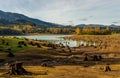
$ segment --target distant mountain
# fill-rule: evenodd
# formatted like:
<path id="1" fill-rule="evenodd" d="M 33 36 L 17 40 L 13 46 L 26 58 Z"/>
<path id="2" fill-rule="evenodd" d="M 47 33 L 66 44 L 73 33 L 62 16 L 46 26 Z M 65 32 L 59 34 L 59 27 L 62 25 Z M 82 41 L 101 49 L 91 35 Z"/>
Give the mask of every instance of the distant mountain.
<path id="1" fill-rule="evenodd" d="M 80 25 L 76 25 L 76 27 L 80 27 L 89 26 L 93 27 L 97 26 L 104 27 L 108 25 L 99 24 L 78 24 Z M 108 26 L 113 27 L 111 28 L 117 27 L 117 26 L 113 24 L 111 25 Z"/>
<path id="2" fill-rule="evenodd" d="M 63 25 L 61 25 L 47 22 L 37 19 L 31 18 L 22 14 L 14 13 L 9 12 L 5 12 L 0 10 L 0 19 L 2 19 L 0 22 L 1 23 L 2 22 L 3 23 L 7 22 L 5 23 L 9 22 L 13 22 L 13 21 L 18 23 L 18 21 L 21 22 L 26 21 L 27 22 L 28 21 L 37 25 L 38 26 L 51 27 L 59 27 Z M 4 20 L 3 21 L 3 19 L 4 19 Z M 17 21 L 16 22 L 16 20 L 17 20 Z"/>
<path id="3" fill-rule="evenodd" d="M 111 24 L 110 27 L 114 28 L 115 27 L 119 27 L 113 24 Z"/>
<path id="4" fill-rule="evenodd" d="M 76 25 L 76 27 L 83 27 L 87 25 L 84 24 L 78 24 L 80 25 Z"/>

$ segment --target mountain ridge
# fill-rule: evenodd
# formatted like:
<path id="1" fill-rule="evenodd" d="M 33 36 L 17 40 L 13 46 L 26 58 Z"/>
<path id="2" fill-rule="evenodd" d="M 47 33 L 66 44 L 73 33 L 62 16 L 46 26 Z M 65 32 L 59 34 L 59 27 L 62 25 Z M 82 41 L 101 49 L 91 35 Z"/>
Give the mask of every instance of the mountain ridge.
<path id="1" fill-rule="evenodd" d="M 11 22 L 11 21 L 20 20 L 24 20 L 29 21 L 34 23 L 38 26 L 52 27 L 58 27 L 63 25 L 61 25 L 57 24 L 43 21 L 41 20 L 29 17 L 23 14 L 15 13 L 9 12 L 5 12 L 1 10 L 0 11 L 0 18 L 7 20 Z"/>
<path id="2" fill-rule="evenodd" d="M 29 22 L 30 26 L 32 24 L 33 25 L 41 27 L 78 27 L 91 26 L 92 27 L 97 26 L 104 27 L 108 25 L 98 24 L 79 24 L 74 26 L 68 25 L 64 26 L 66 25 L 62 25 L 53 23 L 47 22 L 37 19 L 29 17 L 23 14 L 10 12 L 7 12 L 0 10 L 0 25 L 5 25 L 18 24 L 19 26 L 20 23 L 25 24 L 27 24 L 24 22 Z M 114 28 L 115 27 L 117 26 L 113 24 L 109 25 L 109 26 Z M 17 20 L 17 24 L 16 22 Z M 21 20 L 23 21 L 20 21 Z"/>

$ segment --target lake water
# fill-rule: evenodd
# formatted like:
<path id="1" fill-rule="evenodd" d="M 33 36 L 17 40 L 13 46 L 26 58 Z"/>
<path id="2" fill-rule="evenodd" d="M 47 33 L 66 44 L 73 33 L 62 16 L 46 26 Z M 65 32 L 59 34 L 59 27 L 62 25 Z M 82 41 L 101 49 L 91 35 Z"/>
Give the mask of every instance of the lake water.
<path id="1" fill-rule="evenodd" d="M 73 36 L 71 35 L 42 35 L 38 36 L 18 36 L 16 37 L 21 37 L 31 39 L 37 40 L 41 40 L 46 42 L 58 44 L 61 43 L 65 46 L 67 45 L 71 47 L 79 47 L 77 46 L 84 44 L 82 45 L 86 46 L 87 42 L 80 40 L 82 41 L 70 40 L 65 40 L 61 37 Z M 95 43 L 91 43 L 88 45 L 92 45 L 90 44 L 95 45 Z"/>

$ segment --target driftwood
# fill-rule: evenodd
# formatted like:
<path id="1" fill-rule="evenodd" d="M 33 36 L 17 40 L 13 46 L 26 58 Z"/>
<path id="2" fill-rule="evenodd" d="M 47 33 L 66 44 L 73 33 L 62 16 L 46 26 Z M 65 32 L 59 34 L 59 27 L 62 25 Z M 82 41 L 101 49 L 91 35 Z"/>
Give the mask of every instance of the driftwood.
<path id="1" fill-rule="evenodd" d="M 100 61 L 104 58 L 100 55 L 94 55 L 90 56 L 87 54 L 86 54 L 83 61 Z"/>
<path id="2" fill-rule="evenodd" d="M 6 74 L 13 75 L 29 75 L 33 73 L 28 72 L 22 67 L 23 63 L 21 62 L 15 62 L 17 63 L 10 64 L 9 67 L 10 68 L 8 73 Z"/>

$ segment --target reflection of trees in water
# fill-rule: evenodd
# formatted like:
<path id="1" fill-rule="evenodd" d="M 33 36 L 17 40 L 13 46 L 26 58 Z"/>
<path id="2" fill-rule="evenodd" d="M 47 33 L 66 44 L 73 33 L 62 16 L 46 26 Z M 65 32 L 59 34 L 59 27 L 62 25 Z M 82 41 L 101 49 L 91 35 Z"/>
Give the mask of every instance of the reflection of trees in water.
<path id="1" fill-rule="evenodd" d="M 82 46 L 96 46 L 98 44 L 96 42 L 90 41 L 86 41 L 80 40 L 82 41 L 76 41 L 76 45 L 77 47 Z"/>
<path id="2" fill-rule="evenodd" d="M 75 40 L 77 41 L 69 40 L 45 40 L 47 41 L 43 40 L 46 42 L 54 44 L 60 44 L 60 43 L 64 45 L 64 46 L 68 46 L 67 45 L 71 47 L 75 47 L 84 46 L 96 46 L 98 44 L 96 42 L 90 41 L 85 41 L 81 40 L 79 41 Z"/>
<path id="3" fill-rule="evenodd" d="M 43 41 L 54 44 L 60 44 L 60 43 L 64 45 L 64 46 L 68 46 L 67 45 L 71 47 L 75 47 L 84 46 L 97 46 L 98 43 L 94 41 L 90 41 L 78 40 L 69 40 L 65 39 L 65 40 L 60 38 L 60 41 L 59 39 L 57 40 L 43 40 Z"/>

